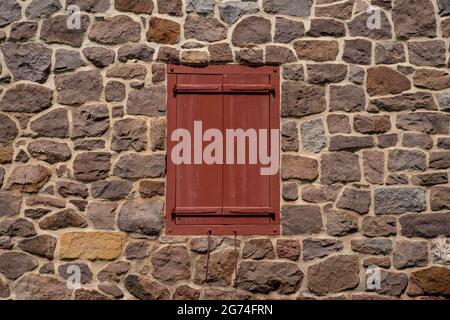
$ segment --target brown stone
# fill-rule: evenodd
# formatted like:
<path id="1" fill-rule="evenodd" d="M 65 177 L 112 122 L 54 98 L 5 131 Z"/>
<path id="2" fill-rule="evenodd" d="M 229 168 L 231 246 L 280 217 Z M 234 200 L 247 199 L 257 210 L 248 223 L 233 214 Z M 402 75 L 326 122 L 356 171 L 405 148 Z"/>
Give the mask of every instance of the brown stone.
<path id="1" fill-rule="evenodd" d="M 370 41 L 362 39 L 356 39 L 352 40 L 346 40 L 344 50 L 343 56 L 343 60 L 348 63 L 358 64 L 363 65 L 367 65 L 371 64 L 372 50 L 372 44 Z"/>
<path id="2" fill-rule="evenodd" d="M 363 150 L 363 170 L 365 178 L 369 183 L 376 184 L 383 184 L 384 178 L 384 164 L 385 162 L 384 157 L 384 153 L 379 151 L 371 150 Z"/>
<path id="3" fill-rule="evenodd" d="M 115 0 L 114 5 L 116 9 L 120 11 L 131 12 L 138 14 L 151 14 L 153 10 L 154 6 L 153 1 L 151 0 L 136 0 L 132 1 L 126 0 Z"/>
<path id="4" fill-rule="evenodd" d="M 128 150 L 132 148 L 136 151 L 140 151 L 144 150 L 147 143 L 147 129 L 145 121 L 140 119 L 132 119 L 130 118 L 128 119 L 119 120 L 114 123 L 111 145 L 111 149 L 115 151 L 124 151 Z"/>
<path id="5" fill-rule="evenodd" d="M 395 296 L 400 296 L 405 290 L 407 286 L 408 282 L 408 276 L 404 273 L 400 273 L 390 272 L 382 269 L 380 272 L 380 287 L 375 286 L 372 288 L 367 288 L 367 285 L 371 283 L 369 278 L 371 274 L 369 271 L 366 275 L 366 291 L 374 291 L 380 294 L 385 294 Z"/>
<path id="6" fill-rule="evenodd" d="M 220 22 L 217 18 L 213 18 L 209 17 L 193 15 L 188 15 L 184 24 L 184 31 L 185 39 L 189 39 L 193 38 L 201 41 L 214 42 L 218 41 L 223 40 L 227 37 L 227 29 L 225 25 Z M 245 34 L 240 34 L 237 41 L 257 41 L 258 37 L 259 36 L 251 35 L 255 38 L 246 39 Z M 259 28 L 265 30 L 266 26 L 265 24 L 263 25 L 259 25 Z M 258 34 L 262 31 L 256 30 L 252 30 Z M 242 27 L 242 32 L 248 32 L 247 30 Z M 270 22 L 267 19 L 268 23 L 270 31 Z M 253 27 L 251 26 L 243 25 L 249 28 Z M 258 18 L 258 19 L 266 20 L 262 18 Z M 239 24 L 235 27 L 238 28 Z M 260 23 L 260 20 L 256 21 Z M 255 43 L 261 43 L 260 41 Z M 267 43 L 270 39 L 266 41 Z M 233 44 L 235 41 L 233 39 Z M 269 35 L 270 38 L 270 32 Z"/>
<path id="7" fill-rule="evenodd" d="M 279 239 L 277 242 L 276 249 L 277 255 L 279 259 L 287 259 L 293 261 L 298 261 L 300 254 L 301 249 L 300 248 L 300 244 L 298 240 Z"/>
<path id="8" fill-rule="evenodd" d="M 323 224 L 321 214 L 321 210 L 319 206 L 307 205 L 286 205 L 282 207 L 282 226 L 284 235 L 316 234 L 322 230 Z"/>
<path id="9" fill-rule="evenodd" d="M 105 89 L 105 98 L 107 102 L 121 102 L 125 99 L 126 93 L 126 89 L 125 85 L 121 82 L 117 81 L 109 81 L 106 86 Z"/>
<path id="10" fill-rule="evenodd" d="M 358 231 L 358 221 L 359 217 L 358 214 L 346 211 L 339 211 L 331 210 L 327 212 L 327 233 L 333 236 L 343 236 L 354 233 Z"/>
<path id="11" fill-rule="evenodd" d="M 412 178 L 412 182 L 414 185 L 429 186 L 441 184 L 447 184 L 448 182 L 448 174 L 445 172 L 435 172 L 437 173 L 422 174 L 414 175 Z"/>
<path id="12" fill-rule="evenodd" d="M 291 121 L 283 123 L 282 128 L 282 138 L 281 142 L 283 151 L 298 151 L 299 147 L 298 130 L 297 125 L 294 121 Z"/>
<path id="13" fill-rule="evenodd" d="M 382 67 L 369 68 L 367 76 L 367 91 L 370 96 L 379 95 L 398 94 L 408 90 L 411 88 L 411 83 L 407 77 L 387 67 L 381 66 Z"/>
<path id="14" fill-rule="evenodd" d="M 35 196 L 33 197 L 29 197 L 26 201 L 26 205 L 29 206 L 48 206 L 58 208 L 65 208 L 66 204 L 66 201 L 61 199 L 51 197 L 39 196 Z"/>
<path id="15" fill-rule="evenodd" d="M 125 250 L 125 255 L 128 260 L 140 259 L 144 259 L 149 256 L 149 244 L 148 242 L 143 240 L 144 241 L 138 241 L 132 242 L 128 244 Z"/>
<path id="16" fill-rule="evenodd" d="M 165 155 L 148 155 L 132 154 L 128 154 L 120 157 L 116 163 L 114 170 L 114 175 L 123 178 L 132 179 L 153 178 L 157 178 L 165 176 Z"/>
<path id="17" fill-rule="evenodd" d="M 33 270 L 37 268 L 39 264 L 37 260 L 33 258 L 26 254 L 17 252 L 5 252 L 0 255 L 0 273 L 6 278 L 10 280 L 15 280 L 22 276 L 25 273 Z"/>
<path id="18" fill-rule="evenodd" d="M 111 284 L 99 284 L 98 286 L 99 290 L 100 290 L 105 293 L 112 296 L 117 299 L 119 299 L 123 297 L 124 296 L 123 292 L 121 288 L 115 285 Z"/>
<path id="19" fill-rule="evenodd" d="M 256 260 L 267 259 L 275 259 L 275 254 L 272 242 L 268 239 L 252 239 L 245 243 L 242 255 L 243 259 L 252 259 Z"/>
<path id="20" fill-rule="evenodd" d="M 343 245 L 342 241 L 338 240 L 330 239 L 318 239 L 308 238 L 303 241 L 303 260 L 308 261 L 312 260 L 316 258 L 322 258 L 339 251 L 343 250 Z"/>
<path id="21" fill-rule="evenodd" d="M 206 256 L 202 255 L 197 261 L 195 271 L 194 283 L 199 285 L 203 284 L 207 284 L 215 286 L 227 286 L 231 284 L 232 280 L 232 276 L 235 270 L 235 263 L 236 259 L 234 250 L 229 249 L 229 250 L 220 251 L 216 251 L 211 254 L 209 260 L 208 275 L 208 279 L 205 279 L 206 273 Z"/>
<path id="22" fill-rule="evenodd" d="M 435 186 L 437 187 L 432 187 L 430 190 L 430 198 L 431 208 L 433 211 L 437 211 L 445 209 L 450 209 L 450 189 L 449 187 L 441 186 Z"/>
<path id="23" fill-rule="evenodd" d="M 434 144 L 433 140 L 431 136 L 427 134 L 417 133 L 407 133 L 403 134 L 402 142 L 402 146 L 412 148 L 419 147 L 425 149 L 430 149 L 432 148 Z"/>
<path id="24" fill-rule="evenodd" d="M 383 238 L 373 238 L 371 239 L 351 240 L 351 247 L 353 251 L 365 254 L 376 255 L 385 255 L 389 254 L 392 250 L 392 240 Z"/>
<path id="25" fill-rule="evenodd" d="M 335 152 L 322 155 L 321 164 L 321 183 L 329 185 L 335 183 L 358 182 L 361 178 L 361 172 L 359 163 L 359 159 L 358 155 L 347 152 Z"/>
<path id="26" fill-rule="evenodd" d="M 132 295 L 141 300 L 166 300 L 170 298 L 170 291 L 165 287 L 156 282 L 142 276 L 136 275 L 128 275 L 125 279 L 124 283 L 126 288 Z"/>
<path id="27" fill-rule="evenodd" d="M 450 168 L 450 152 L 448 151 L 438 151 L 430 153 L 429 163 L 429 167 L 432 169 L 446 169 Z"/>
<path id="28" fill-rule="evenodd" d="M 235 57 L 236 61 L 240 64 L 254 66 L 264 65 L 264 59 L 263 50 L 259 50 L 252 48 L 246 48 L 246 49 L 235 51 Z"/>
<path id="29" fill-rule="evenodd" d="M 450 116 L 443 114 L 436 113 L 418 112 L 413 113 L 409 113 L 401 114 L 397 115 L 396 127 L 403 130 L 408 131 L 413 131 L 426 133 L 431 134 L 448 134 L 450 121 Z"/>
<path id="30" fill-rule="evenodd" d="M 57 230 L 67 228 L 83 228 L 87 226 L 87 221 L 81 215 L 77 214 L 75 210 L 71 209 L 67 209 L 56 213 L 49 216 L 47 216 L 40 221 L 39 226 L 42 230 Z"/>
<path id="31" fill-rule="evenodd" d="M 301 40 L 294 43 L 294 48 L 296 51 L 298 58 L 302 60 L 311 60 L 319 62 L 330 61 L 335 61 L 339 51 L 338 41 L 319 40 Z"/>
<path id="32" fill-rule="evenodd" d="M 391 39 L 392 35 L 392 29 L 391 25 L 387 16 L 383 10 L 376 11 L 380 16 L 380 26 L 373 27 L 373 23 L 372 12 L 365 12 L 356 16 L 349 22 L 347 24 L 351 37 L 362 37 L 369 38 L 375 40 L 387 39 Z M 370 23 L 367 22 L 372 22 L 372 26 Z"/>
<path id="33" fill-rule="evenodd" d="M 10 34 L 10 40 L 17 41 L 28 41 L 33 40 L 36 34 L 38 25 L 36 22 L 31 22 L 25 21 L 27 22 L 19 22 L 12 24 Z"/>
<path id="34" fill-rule="evenodd" d="M 53 259 L 57 241 L 55 237 L 48 235 L 40 235 L 33 238 L 20 241 L 19 247 L 26 252 L 43 257 L 50 259 Z"/>
<path id="35" fill-rule="evenodd" d="M 347 74 L 347 66 L 343 64 L 308 64 L 307 67 L 308 78 L 308 82 L 315 84 L 320 84 L 335 83 L 340 82 L 344 80 Z"/>
<path id="36" fill-rule="evenodd" d="M 105 300 L 110 300 L 108 297 L 102 294 L 98 291 L 94 290 L 81 289 L 77 289 L 75 292 L 74 296 L 74 300 L 88 301 Z"/>
<path id="37" fill-rule="evenodd" d="M 416 170 L 424 171 L 426 168 L 426 154 L 421 151 L 405 150 L 399 149 L 389 151 L 388 158 L 388 169 L 391 171 Z"/>
<path id="38" fill-rule="evenodd" d="M 13 145 L 9 145 L 5 146 L 0 146 L 0 164 L 7 164 L 12 162 L 14 154 L 14 149 Z M 4 171 L 1 179 L 3 183 L 3 181 Z"/>
<path id="39" fill-rule="evenodd" d="M 237 290 L 225 290 L 214 288 L 206 288 L 203 295 L 203 299 L 208 300 L 235 300 L 239 301 L 246 300 L 250 300 L 252 296 L 248 293 L 243 291 Z"/>
<path id="40" fill-rule="evenodd" d="M 139 64 L 116 64 L 111 67 L 107 70 L 106 77 L 120 78 L 126 80 L 136 79 L 137 80 L 144 80 L 146 76 L 147 72 L 145 65 Z"/>
<path id="41" fill-rule="evenodd" d="M 60 138 L 64 138 L 68 136 L 69 128 L 69 124 L 67 110 L 60 108 L 49 112 L 32 121 L 29 127 L 39 135 L 37 136 L 51 137 Z"/>
<path id="42" fill-rule="evenodd" d="M 287 262 L 267 262 L 245 261 L 240 264 L 237 275 L 237 287 L 251 292 L 267 294 L 271 292 L 276 291 L 282 294 L 288 294 L 296 292 L 299 288 L 303 279 L 304 274 L 295 263 Z"/>
<path id="43" fill-rule="evenodd" d="M 422 109 L 433 110 L 437 110 L 437 106 L 431 94 L 423 92 L 418 92 L 414 93 L 408 93 L 400 95 L 393 97 L 377 99 L 371 100 L 370 108 L 375 110 L 393 112 L 412 110 Z"/>
<path id="44" fill-rule="evenodd" d="M 187 285 L 182 285 L 178 287 L 177 287 L 172 297 L 173 300 L 199 300 L 200 298 L 200 290 L 195 289 Z"/>
<path id="45" fill-rule="evenodd" d="M 67 288 L 66 282 L 58 280 L 54 278 L 33 274 L 29 274 L 22 278 L 17 284 L 15 290 L 16 295 L 17 299 L 22 300 L 69 300 L 71 296 L 72 291 Z"/>
<path id="46" fill-rule="evenodd" d="M 343 193 L 339 199 L 336 205 L 337 208 L 346 209 L 358 212 L 360 214 L 365 214 L 369 212 L 371 201 L 371 195 L 370 191 L 358 190 L 356 189 L 346 188 Z"/>
<path id="47" fill-rule="evenodd" d="M 31 156 L 40 160 L 46 162 L 50 164 L 54 164 L 60 162 L 65 162 L 71 158 L 71 153 L 70 149 L 68 145 L 64 143 L 60 143 L 49 140 L 37 140 L 39 141 L 34 141 L 29 144 L 27 149 Z"/>
<path id="48" fill-rule="evenodd" d="M 374 134 L 385 133 L 391 129 L 391 123 L 389 115 L 374 115 L 370 116 L 360 115 L 355 115 L 354 120 L 354 129 L 358 132 L 364 134 Z"/>
<path id="49" fill-rule="evenodd" d="M 395 34 L 399 38 L 426 37 L 436 37 L 436 22 L 434 6 L 430 0 L 399 0 L 395 2 L 392 11 L 392 18 L 394 25 Z M 420 11 L 420 15 L 416 14 Z"/>
<path id="50" fill-rule="evenodd" d="M 377 44 L 375 48 L 375 64 L 395 64 L 399 63 L 406 62 L 405 51 L 403 43 L 399 42 L 388 41 L 382 42 Z"/>
<path id="51" fill-rule="evenodd" d="M 232 38 L 232 42 L 234 46 L 243 47 L 248 46 L 252 44 L 263 44 L 271 41 L 271 21 L 262 17 L 253 16 L 251 17 L 247 17 L 241 20 L 236 26 L 233 33 Z"/>
<path id="52" fill-rule="evenodd" d="M 65 279 L 63 280 L 68 280 L 73 274 L 73 270 L 77 267 L 80 271 L 80 279 L 81 284 L 86 284 L 92 281 L 93 275 L 93 274 L 88 265 L 84 263 L 65 263 L 67 264 L 63 264 L 58 267 L 58 272 L 61 278 Z"/>
<path id="53" fill-rule="evenodd" d="M 118 60 L 125 63 L 125 62 L 133 60 L 139 60 L 143 61 L 148 62 L 152 61 L 155 49 L 145 44 L 135 44 L 131 45 L 126 45 L 119 48 L 118 53 Z"/>
<path id="54" fill-rule="evenodd" d="M 18 44 L 9 42 L 1 45 L 1 50 L 3 53 L 4 60 L 15 81 L 26 80 L 41 83 L 45 83 L 50 73 L 52 50 L 40 44 L 36 43 Z"/>
<path id="55" fill-rule="evenodd" d="M 129 42 L 138 42 L 141 38 L 141 31 L 140 24 L 132 19 L 131 17 L 124 15 L 117 15 L 111 17 L 95 20 L 88 36 L 91 41 L 106 45 L 114 45 Z"/>
<path id="56" fill-rule="evenodd" d="M 74 160 L 73 166 L 74 176 L 78 179 L 84 181 L 95 181 L 99 180 L 104 179 L 109 176 L 109 173 L 111 165 L 111 156 L 109 153 L 99 152 L 86 152 L 77 155 Z"/>
<path id="57" fill-rule="evenodd" d="M 348 151 L 353 152 L 362 149 L 370 148 L 374 146 L 374 138 L 370 136 L 350 136 L 339 135 L 330 137 L 329 151 Z"/>
<path id="58" fill-rule="evenodd" d="M 97 277 L 99 281 L 104 282 L 119 282 L 121 278 L 121 276 L 125 274 L 129 271 L 131 267 L 131 263 L 126 261 L 117 261 L 119 262 L 114 262 L 110 263 L 98 273 Z"/>
<path id="59" fill-rule="evenodd" d="M 165 194 L 165 184 L 163 181 L 143 180 L 144 181 L 140 181 L 139 187 L 139 191 L 142 198 L 151 198 L 157 196 L 164 196 Z"/>
<path id="60" fill-rule="evenodd" d="M 292 51 L 288 48 L 283 47 L 279 46 L 272 46 L 268 45 L 267 47 L 266 45 L 265 58 L 266 64 L 273 65 L 279 65 L 291 62 L 295 62 L 297 59 Z"/>
<path id="61" fill-rule="evenodd" d="M 401 269 L 413 267 L 425 267 L 428 263 L 428 246 L 426 241 L 413 241 L 399 240 L 401 241 L 396 241 L 393 252 L 393 263 L 396 269 Z"/>
<path id="62" fill-rule="evenodd" d="M 415 72 L 413 79 L 414 85 L 419 88 L 423 88 L 431 90 L 442 90 L 450 88 L 450 74 L 445 71 L 437 70 L 420 69 Z"/>
<path id="63" fill-rule="evenodd" d="M 231 48 L 229 44 L 225 43 L 220 43 L 216 44 L 208 45 L 208 49 L 211 63 L 224 63 L 231 62 L 233 61 L 233 57 Z"/>
<path id="64" fill-rule="evenodd" d="M 148 42 L 154 42 L 164 44 L 175 44 L 179 42 L 180 38 L 180 26 L 177 22 L 167 19 L 163 19 L 156 17 L 152 17 L 149 24 L 149 29 L 146 34 Z"/>
<path id="65" fill-rule="evenodd" d="M 318 176 L 318 164 L 317 160 L 309 158 L 292 155 L 283 155 L 282 162 L 282 172 L 281 170 L 282 179 L 286 180 L 291 179 L 295 179 L 311 181 L 315 180 Z"/>
<path id="66" fill-rule="evenodd" d="M 274 42 L 284 43 L 288 43 L 304 35 L 305 31 L 303 22 L 296 21 L 288 19 L 281 17 L 276 17 L 276 21 L 274 38 Z"/>
<path id="67" fill-rule="evenodd" d="M 166 110 L 166 92 L 165 87 L 161 86 L 155 87 L 146 87 L 142 89 L 137 90 L 133 90 L 129 93 L 127 105 L 127 110 L 128 114 L 133 115 L 144 115 L 153 117 L 158 116 L 164 115 Z"/>
<path id="68" fill-rule="evenodd" d="M 385 268 L 389 269 L 391 265 L 391 261 L 389 257 L 370 257 L 363 260 L 363 266 L 365 267 L 376 266 L 381 268 Z"/>
<path id="69" fill-rule="evenodd" d="M 49 169 L 41 165 L 25 165 L 14 168 L 7 181 L 7 189 L 13 191 L 23 192 L 30 193 L 34 193 L 38 192 L 43 186 L 51 177 L 51 173 Z"/>
<path id="70" fill-rule="evenodd" d="M 169 47 L 165 47 L 161 46 L 158 51 L 157 60 L 160 61 L 167 63 L 180 63 L 179 52 L 180 51 L 175 48 Z"/>
<path id="71" fill-rule="evenodd" d="M 282 196 L 284 200 L 289 201 L 296 201 L 298 198 L 298 187 L 296 183 L 287 183 L 282 185 Z"/>
<path id="72" fill-rule="evenodd" d="M 113 260 L 117 258 L 121 255 L 124 242 L 124 237 L 122 233 L 116 232 L 69 232 L 61 235 L 60 240 L 60 257 L 63 259 L 85 259 L 93 261 L 98 260 Z"/>
<path id="73" fill-rule="evenodd" d="M 353 5 L 354 0 L 350 0 L 342 3 L 333 4 L 326 6 L 316 7 L 315 10 L 315 15 L 319 17 L 329 17 L 341 19 L 346 20 L 350 19 L 352 15 Z"/>
<path id="74" fill-rule="evenodd" d="M 436 40 L 432 40 L 430 41 L 412 41 L 408 42 L 409 61 L 413 64 L 419 66 L 433 66 L 435 67 L 444 66 L 446 62 L 446 46 L 444 41 Z"/>
<path id="75" fill-rule="evenodd" d="M 288 65 L 284 65 L 283 68 L 283 79 L 287 80 L 298 81 L 303 81 L 305 76 L 304 73 L 304 68 L 302 64 L 290 64 Z"/>
<path id="76" fill-rule="evenodd" d="M 154 278 L 164 282 L 172 282 L 185 279 L 189 279 L 191 277 L 190 266 L 190 261 L 188 253 L 186 247 L 182 246 L 166 246 L 152 254 L 152 259 L 153 270 L 152 274 Z"/>
<path id="77" fill-rule="evenodd" d="M 450 295 L 450 269 L 445 267 L 432 266 L 428 268 L 412 272 L 410 279 L 410 287 L 412 283 L 417 287 L 419 294 L 432 295 Z"/>
<path id="78" fill-rule="evenodd" d="M 199 65 L 197 66 L 207 65 L 209 62 L 209 58 L 208 53 L 204 51 L 190 50 L 188 51 L 183 51 L 181 57 L 181 62 L 186 65 Z"/>
<path id="79" fill-rule="evenodd" d="M 315 185 L 309 184 L 311 185 L 305 185 L 302 189 L 302 200 L 313 203 L 317 203 L 334 202 L 337 198 L 338 195 L 341 188 L 340 186 L 333 186 Z"/>
<path id="80" fill-rule="evenodd" d="M 11 238 L 16 237 L 23 237 L 27 238 L 32 237 L 36 235 L 36 231 L 34 227 L 33 223 L 28 220 L 21 218 L 17 219 L 13 219 L 5 220 L 0 223 L 0 235 L 7 235 Z"/>
<path id="81" fill-rule="evenodd" d="M 308 287 L 310 291 L 320 295 L 325 295 L 331 293 L 335 293 L 354 288 L 359 284 L 359 264 L 358 257 L 353 255 L 339 255 L 328 258 L 325 260 L 308 268 Z"/>
<path id="82" fill-rule="evenodd" d="M 103 82 L 102 77 L 99 72 L 94 70 L 92 71 L 82 71 L 66 75 L 59 75 L 55 76 L 55 84 L 58 95 L 57 99 L 58 103 L 66 105 L 79 105 L 87 102 L 99 100 L 103 89 Z"/>
<path id="83" fill-rule="evenodd" d="M 386 237 L 396 235 L 397 231 L 396 224 L 396 218 L 392 216 L 383 216 L 377 217 L 369 216 L 365 216 L 362 221 L 362 232 L 365 236 L 372 237 Z"/>
<path id="84" fill-rule="evenodd" d="M 175 16 L 182 16 L 183 14 L 183 5 L 181 0 L 157 0 L 158 10 L 159 14 L 167 14 Z"/>
<path id="85" fill-rule="evenodd" d="M 0 102 L 0 110 L 7 112 L 37 113 L 49 108 L 52 104 L 53 91 L 50 89 L 41 85 L 24 83 L 25 84 L 19 84 L 6 90 L 5 94 Z"/>
<path id="86" fill-rule="evenodd" d="M 69 45 L 73 47 L 81 47 L 87 30 L 89 26 L 90 22 L 89 16 L 85 15 L 80 16 L 80 29 L 69 29 L 67 23 L 70 17 L 69 15 L 58 15 L 47 19 L 44 19 L 41 28 L 40 39 L 48 43 L 52 43 Z"/>
<path id="87" fill-rule="evenodd" d="M 282 92 L 281 113 L 282 117 L 301 117 L 322 112 L 325 111 L 326 106 L 325 97 L 325 91 L 323 88 L 315 86 L 308 86 L 300 83 L 290 82 L 284 82 L 282 85 Z"/>
<path id="88" fill-rule="evenodd" d="M 336 133 L 350 133 L 351 131 L 350 121 L 348 116 L 340 114 L 329 114 L 327 117 L 327 125 L 329 133 L 333 134 Z"/>
<path id="89" fill-rule="evenodd" d="M 89 219 L 92 223 L 95 229 L 104 230 L 114 230 L 115 226 L 116 210 L 118 205 L 114 203 L 102 202 L 91 202 L 87 205 L 86 212 L 87 210 L 87 215 Z"/>
<path id="90" fill-rule="evenodd" d="M 98 181 L 94 182 L 91 186 L 91 193 L 94 198 L 104 199 L 109 200 L 118 200 L 126 198 L 129 193 L 130 193 L 132 189 L 132 185 L 130 182 L 122 180 L 111 180 L 107 181 Z"/>
<path id="91" fill-rule="evenodd" d="M 21 18 L 21 7 L 20 3 L 14 0 L 4 0 L 0 5 L 0 26 L 3 27 Z"/>
<path id="92" fill-rule="evenodd" d="M 306 34 L 312 37 L 344 37 L 346 34 L 345 24 L 339 21 L 332 19 L 311 19 L 310 29 Z"/>

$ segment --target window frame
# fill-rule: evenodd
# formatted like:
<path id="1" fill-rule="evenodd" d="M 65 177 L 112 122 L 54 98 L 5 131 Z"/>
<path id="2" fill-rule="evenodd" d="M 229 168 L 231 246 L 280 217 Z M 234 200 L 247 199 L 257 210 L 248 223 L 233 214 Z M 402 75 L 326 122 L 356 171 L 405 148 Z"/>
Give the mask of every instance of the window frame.
<path id="1" fill-rule="evenodd" d="M 270 189 L 269 193 L 271 208 L 274 212 L 270 216 L 269 223 L 265 224 L 247 224 L 253 219 L 251 213 L 235 215 L 243 221 L 238 224 L 187 224 L 180 225 L 175 222 L 174 213 L 176 202 L 176 165 L 170 159 L 171 152 L 176 143 L 170 140 L 170 135 L 177 127 L 177 115 L 176 113 L 177 101 L 176 87 L 177 83 L 177 75 L 182 74 L 190 74 L 197 75 L 201 74 L 220 75 L 266 75 L 270 76 L 270 85 L 274 90 L 270 93 L 270 128 L 266 129 L 276 129 L 280 130 L 281 116 L 280 111 L 280 71 L 279 67 L 266 66 L 254 67 L 239 65 L 210 65 L 206 67 L 195 67 L 169 64 L 167 67 L 167 155 L 166 198 L 166 235 L 205 235 L 209 233 L 216 235 L 280 235 L 280 201 L 281 195 L 280 184 L 280 172 L 269 177 Z M 279 160 L 281 163 L 281 154 Z M 201 215 L 197 216 L 201 219 Z"/>

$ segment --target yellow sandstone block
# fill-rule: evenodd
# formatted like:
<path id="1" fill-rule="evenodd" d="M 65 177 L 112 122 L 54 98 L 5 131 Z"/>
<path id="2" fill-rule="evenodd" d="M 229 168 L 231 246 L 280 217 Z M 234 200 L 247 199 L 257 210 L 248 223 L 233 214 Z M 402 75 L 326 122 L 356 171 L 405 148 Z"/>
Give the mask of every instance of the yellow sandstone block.
<path id="1" fill-rule="evenodd" d="M 113 260 L 117 258 L 121 255 L 124 242 L 124 234 L 117 232 L 71 232 L 62 234 L 60 242 L 60 257 L 63 259 L 85 259 L 93 261 L 96 260 Z"/>

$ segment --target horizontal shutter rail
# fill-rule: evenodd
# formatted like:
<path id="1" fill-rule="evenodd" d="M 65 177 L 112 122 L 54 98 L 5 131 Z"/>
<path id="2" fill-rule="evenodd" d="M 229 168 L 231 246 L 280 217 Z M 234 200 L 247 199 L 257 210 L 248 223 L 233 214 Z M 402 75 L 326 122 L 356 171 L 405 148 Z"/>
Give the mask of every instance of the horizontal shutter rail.
<path id="1" fill-rule="evenodd" d="M 223 87 L 223 91 L 229 93 L 234 92 L 255 93 L 268 93 L 273 92 L 275 91 L 275 87 L 273 85 L 269 84 L 224 84 Z"/>
<path id="2" fill-rule="evenodd" d="M 212 92 L 219 92 L 217 93 L 223 92 L 222 85 L 220 84 L 176 84 L 174 88 L 174 92 L 179 93 L 193 93 Z"/>
<path id="3" fill-rule="evenodd" d="M 253 214 L 257 215 L 266 214 L 275 214 L 275 210 L 274 208 L 262 207 L 247 207 L 243 208 L 224 208 L 224 212 L 227 212 L 233 214 Z"/>
<path id="4" fill-rule="evenodd" d="M 221 209 L 219 208 L 209 207 L 189 208 L 179 207 L 174 209 L 172 213 L 176 215 L 191 215 L 189 214 L 202 215 L 215 214 L 219 213 Z"/>

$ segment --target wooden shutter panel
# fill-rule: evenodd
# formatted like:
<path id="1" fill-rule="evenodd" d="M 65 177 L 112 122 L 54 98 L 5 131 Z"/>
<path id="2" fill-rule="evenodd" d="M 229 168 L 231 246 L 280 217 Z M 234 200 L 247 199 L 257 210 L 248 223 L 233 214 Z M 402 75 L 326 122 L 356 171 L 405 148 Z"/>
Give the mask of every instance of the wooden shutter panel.
<path id="1" fill-rule="evenodd" d="M 187 129 L 193 137 L 194 129 L 194 121 L 202 121 L 203 132 L 210 128 L 221 129 L 225 142 L 227 129 L 267 129 L 270 133 L 270 129 L 279 129 L 279 81 L 278 68 L 265 67 L 255 68 L 234 66 L 210 66 L 206 68 L 194 68 L 182 66 L 169 66 L 168 85 L 168 157 L 166 222 L 168 234 L 206 234 L 209 230 L 214 234 L 279 234 L 279 207 L 280 195 L 279 174 L 272 176 L 260 175 L 260 164 L 250 164 L 247 143 L 245 164 L 205 165 L 207 164 L 175 165 L 170 160 L 171 151 L 176 143 L 170 140 L 170 134 L 177 128 Z M 227 154 L 224 149 L 224 162 Z M 210 143 L 206 142 L 203 147 Z"/>

